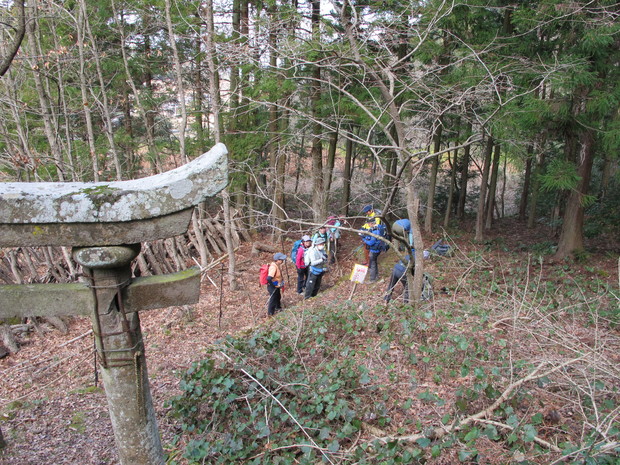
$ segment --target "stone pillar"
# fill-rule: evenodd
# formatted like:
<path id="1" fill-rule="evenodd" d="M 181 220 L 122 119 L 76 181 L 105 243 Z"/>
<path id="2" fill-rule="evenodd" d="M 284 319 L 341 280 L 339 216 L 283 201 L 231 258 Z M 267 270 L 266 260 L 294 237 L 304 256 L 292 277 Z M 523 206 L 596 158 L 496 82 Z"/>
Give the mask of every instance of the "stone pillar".
<path id="1" fill-rule="evenodd" d="M 130 263 L 140 251 L 140 244 L 126 246 L 93 247 L 74 249 L 73 254 L 75 259 L 83 268 L 85 273 L 90 279 L 96 303 L 92 318 L 101 374 L 104 385 L 119 458 L 122 465 L 165 465 L 164 456 L 159 434 L 148 381 L 146 362 L 138 312 L 125 314 L 122 294 L 122 289 L 128 285 L 131 279 Z"/>

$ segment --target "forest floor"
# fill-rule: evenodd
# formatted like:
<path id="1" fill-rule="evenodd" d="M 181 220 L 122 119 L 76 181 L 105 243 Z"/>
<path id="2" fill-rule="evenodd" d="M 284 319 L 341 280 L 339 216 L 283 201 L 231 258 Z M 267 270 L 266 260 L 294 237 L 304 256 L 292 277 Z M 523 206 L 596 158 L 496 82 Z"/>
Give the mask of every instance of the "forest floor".
<path id="1" fill-rule="evenodd" d="M 15 465 L 40 464 L 117 464 L 114 441 L 101 381 L 96 385 L 90 319 L 76 319 L 71 322 L 69 333 L 64 335 L 43 325 L 43 331 L 20 336 L 21 351 L 0 361 L 0 428 L 8 445 L 0 453 L 0 463 Z M 251 244 L 244 244 L 236 254 L 238 267 L 240 290 L 231 292 L 223 274 L 227 267 L 226 262 L 205 274 L 202 284 L 200 303 L 190 309 L 172 308 L 144 312 L 141 317 L 146 349 L 151 390 L 164 446 L 168 452 L 177 450 L 174 439 L 180 432 L 180 425 L 170 414 L 166 402 L 180 393 L 178 380 L 194 361 L 201 359 L 209 345 L 224 336 L 273 323 L 266 315 L 267 290 L 258 287 L 258 267 L 270 260 L 270 254 L 251 255 Z M 517 260 L 526 263 L 530 250 L 548 246 L 541 238 L 549 235 L 543 230 L 528 231 L 516 222 L 509 220 L 497 225 L 484 245 L 473 243 L 471 233 L 460 231 L 450 238 L 464 256 L 475 250 L 487 254 L 492 267 Z M 315 299 L 304 301 L 294 290 L 296 274 L 293 264 L 288 263 L 285 278 L 290 285 L 283 298 L 285 311 L 298 311 L 305 306 L 327 305 L 347 299 L 353 286 L 347 279 L 355 262 L 360 263 L 363 255 L 358 235 L 352 233 L 344 233 L 338 262 L 325 277 L 321 291 Z M 544 274 L 561 265 L 567 274 L 602 279 L 616 289 L 618 285 L 618 248 L 611 253 L 609 245 L 587 244 L 594 251 L 583 265 L 557 263 L 545 259 L 545 264 L 531 263 L 531 274 Z M 465 269 L 447 266 L 440 260 L 429 260 L 425 268 L 435 279 L 435 290 L 444 289 L 449 299 L 469 297 L 457 285 Z M 357 286 L 352 301 L 380 304 L 395 258 L 388 253 L 379 258 L 380 282 Z M 427 249 L 440 235 L 424 237 Z M 288 255 L 292 242 L 292 237 L 284 246 Z M 548 279 L 558 279 L 554 273 Z"/>

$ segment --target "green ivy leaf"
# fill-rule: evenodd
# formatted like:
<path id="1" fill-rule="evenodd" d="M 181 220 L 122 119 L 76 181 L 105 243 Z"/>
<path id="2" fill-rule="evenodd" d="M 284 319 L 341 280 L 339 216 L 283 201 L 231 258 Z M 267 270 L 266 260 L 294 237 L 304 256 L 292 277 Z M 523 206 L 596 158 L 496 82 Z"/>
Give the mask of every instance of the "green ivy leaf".
<path id="1" fill-rule="evenodd" d="M 416 442 L 420 447 L 425 448 L 430 446 L 431 442 L 431 440 L 427 438 L 421 438 L 416 441 Z"/>
<path id="2" fill-rule="evenodd" d="M 464 438 L 465 441 L 468 442 L 472 441 L 478 438 L 479 436 L 479 432 L 478 428 L 474 428 L 466 434 Z"/>

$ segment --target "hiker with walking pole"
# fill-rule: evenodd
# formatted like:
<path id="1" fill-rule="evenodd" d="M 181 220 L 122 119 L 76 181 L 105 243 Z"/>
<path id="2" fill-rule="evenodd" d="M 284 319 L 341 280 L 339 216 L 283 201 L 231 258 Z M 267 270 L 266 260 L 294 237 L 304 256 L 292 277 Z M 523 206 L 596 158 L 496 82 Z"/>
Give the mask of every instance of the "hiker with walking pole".
<path id="1" fill-rule="evenodd" d="M 285 254 L 279 252 L 274 254 L 273 259 L 274 260 L 269 266 L 267 274 L 267 289 L 270 296 L 267 305 L 267 310 L 268 316 L 273 316 L 274 314 L 282 309 L 281 304 L 281 290 L 283 290 L 284 284 L 281 266 L 287 258 Z"/>

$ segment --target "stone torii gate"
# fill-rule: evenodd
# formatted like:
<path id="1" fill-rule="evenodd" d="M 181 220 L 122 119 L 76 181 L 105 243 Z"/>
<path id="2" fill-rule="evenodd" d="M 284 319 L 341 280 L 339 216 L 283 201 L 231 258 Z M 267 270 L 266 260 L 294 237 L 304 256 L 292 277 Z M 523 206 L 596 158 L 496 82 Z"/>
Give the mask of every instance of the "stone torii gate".
<path id="1" fill-rule="evenodd" d="M 88 283 L 13 285 L 0 286 L 0 318 L 35 316 L 87 315 L 91 317 L 100 367 L 120 461 L 124 465 L 164 465 L 164 457 L 149 388 L 144 348 L 138 311 L 196 303 L 199 299 L 200 273 L 196 268 L 168 275 L 132 278 L 130 264 L 140 251 L 141 242 L 167 238 L 187 232 L 194 206 L 222 190 L 227 184 L 227 148 L 222 144 L 217 144 L 208 152 L 189 163 L 171 171 L 142 179 L 104 183 L 0 183 L 0 247 L 55 246 L 72 246 L 74 258 L 82 267 Z"/>

